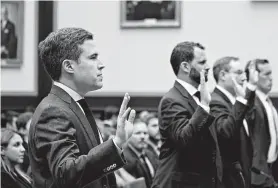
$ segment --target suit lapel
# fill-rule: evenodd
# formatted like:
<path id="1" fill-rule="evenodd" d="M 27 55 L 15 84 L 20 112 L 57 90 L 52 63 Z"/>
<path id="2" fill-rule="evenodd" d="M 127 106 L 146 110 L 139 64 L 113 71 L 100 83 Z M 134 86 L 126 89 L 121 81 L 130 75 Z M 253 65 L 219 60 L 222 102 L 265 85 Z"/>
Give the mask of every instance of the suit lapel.
<path id="1" fill-rule="evenodd" d="M 179 82 L 175 81 L 174 87 L 181 93 L 181 95 L 187 99 L 186 101 L 187 101 L 191 108 L 192 109 L 188 109 L 192 114 L 196 111 L 195 110 L 198 106 L 194 99 L 193 98 L 188 92 Z"/>
<path id="2" fill-rule="evenodd" d="M 264 110 L 263 111 L 263 115 L 265 118 L 267 122 L 267 125 L 265 125 L 265 130 L 266 128 L 269 139 L 270 137 L 270 132 L 268 119 L 267 114 L 265 107 L 262 102 L 260 98 L 257 96 L 258 104 L 260 105 L 260 109 Z"/>
<path id="3" fill-rule="evenodd" d="M 88 120 L 85 115 L 81 109 L 73 99 L 72 100 L 70 106 L 70 107 L 72 110 L 76 115 L 79 119 L 81 123 L 81 125 L 85 131 L 85 132 L 87 135 L 92 145 L 92 147 L 98 145 L 97 139 L 95 138 L 93 130 L 91 126 L 97 126 L 95 125 L 90 125 L 89 121 Z"/>
<path id="4" fill-rule="evenodd" d="M 83 133 L 84 134 L 88 136 L 86 137 L 90 139 L 88 140 L 90 141 L 86 142 L 92 144 L 88 147 L 90 148 L 94 146 L 98 145 L 97 141 L 94 135 L 94 133 L 85 115 L 78 105 L 77 104 L 70 96 L 69 94 L 59 87 L 55 85 L 53 85 L 51 91 L 49 92 L 57 96 L 67 103 L 68 103 L 70 108 L 75 114 L 78 118 L 80 120 L 81 124 L 77 125 L 74 124 L 76 131 L 82 131 Z"/>
<path id="5" fill-rule="evenodd" d="M 174 85 L 177 89 L 182 95 L 184 97 L 187 99 L 189 106 L 190 104 L 191 109 L 191 113 L 193 114 L 198 106 L 194 99 L 193 98 L 188 92 L 181 84 L 176 81 Z M 217 142 L 216 130 L 214 130 L 214 126 L 209 126 L 209 130 L 215 142 Z"/>
<path id="6" fill-rule="evenodd" d="M 228 110 L 231 111 L 233 103 L 232 105 L 232 103 L 228 97 L 216 87 L 214 91 L 216 93 L 222 98 L 226 101 L 224 102 L 228 102 L 226 103 L 228 104 L 230 109 Z"/>

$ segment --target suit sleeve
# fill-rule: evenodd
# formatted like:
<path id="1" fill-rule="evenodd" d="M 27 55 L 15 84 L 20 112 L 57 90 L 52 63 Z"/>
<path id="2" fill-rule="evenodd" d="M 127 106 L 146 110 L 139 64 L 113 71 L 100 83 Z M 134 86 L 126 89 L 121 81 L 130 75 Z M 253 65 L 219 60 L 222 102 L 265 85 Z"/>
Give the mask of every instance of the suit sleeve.
<path id="1" fill-rule="evenodd" d="M 243 121 L 245 117 L 247 112 L 254 103 L 255 93 L 254 91 L 249 91 L 251 90 L 247 89 L 246 100 L 247 98 L 247 105 L 245 105 L 240 102 L 236 100 L 236 102 L 233 106 L 231 111 L 229 111 L 228 107 L 220 100 L 219 100 L 215 97 L 213 97 L 211 102 L 210 105 L 211 114 L 215 116 L 215 124 L 218 135 L 224 138 L 230 138 L 234 136 L 239 130 L 239 128 L 243 125 Z"/>
<path id="2" fill-rule="evenodd" d="M 118 169 L 123 166 L 125 162 L 117 151 L 116 147 L 111 139 L 91 149 L 87 155 L 81 155 L 76 140 L 76 131 L 73 124 L 69 120 L 69 114 L 62 110 L 56 107 L 50 107 L 42 113 L 36 126 L 35 135 L 35 147 L 38 153 L 45 154 L 46 159 L 47 159 L 51 174 L 61 187 L 82 187 L 91 182 Z"/>
<path id="3" fill-rule="evenodd" d="M 168 135 L 168 136 L 174 143 L 178 147 L 186 147 L 194 143 L 195 139 L 200 136 L 203 129 L 207 129 L 212 123 L 215 118 L 205 111 L 202 107 L 198 106 L 195 112 L 192 116 L 188 111 L 184 105 L 169 98 L 162 99 L 160 110 L 160 129 Z"/>

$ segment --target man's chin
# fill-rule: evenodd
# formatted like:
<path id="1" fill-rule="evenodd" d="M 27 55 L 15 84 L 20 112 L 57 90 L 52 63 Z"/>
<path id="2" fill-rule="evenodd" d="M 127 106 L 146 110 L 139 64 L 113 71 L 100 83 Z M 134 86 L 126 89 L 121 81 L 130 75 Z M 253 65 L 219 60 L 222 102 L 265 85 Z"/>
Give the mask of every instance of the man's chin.
<path id="1" fill-rule="evenodd" d="M 89 91 L 92 92 L 90 91 L 95 91 L 101 89 L 103 86 L 102 82 L 101 84 L 98 84 L 91 87 L 93 88 Z"/>

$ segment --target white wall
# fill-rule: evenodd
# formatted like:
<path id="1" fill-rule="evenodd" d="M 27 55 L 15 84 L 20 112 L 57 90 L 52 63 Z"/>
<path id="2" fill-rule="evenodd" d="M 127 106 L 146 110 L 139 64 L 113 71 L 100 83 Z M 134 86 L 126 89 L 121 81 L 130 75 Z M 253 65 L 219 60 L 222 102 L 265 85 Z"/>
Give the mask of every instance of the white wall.
<path id="1" fill-rule="evenodd" d="M 81 2 L 75 1 L 56 1 L 56 28 L 69 27 L 83 27 L 95 34 L 95 38 L 100 49 L 100 58 L 106 65 L 104 72 L 104 88 L 94 95 L 122 95 L 123 92 L 129 92 L 135 95 L 161 95 L 171 87 L 175 78 L 170 65 L 169 60 L 172 49 L 178 42 L 187 40 L 200 42 L 207 48 L 208 62 L 212 65 L 214 61 L 220 57 L 228 55 L 240 56 L 244 61 L 257 57 L 261 57 L 268 58 L 273 65 L 274 86 L 273 91 L 278 93 L 278 53 L 278 2 L 259 2 L 245 1 L 223 2 L 182 2 L 182 28 L 176 29 L 130 29 L 126 30 L 120 29 L 119 23 L 120 17 L 120 6 L 118 1 L 85 1 Z M 36 69 L 34 62 L 37 50 L 34 45 L 36 37 L 27 37 L 31 40 L 25 42 L 24 65 L 21 70 L 2 70 L 2 90 L 11 92 L 16 91 L 34 91 L 35 87 L 34 83 L 37 79 L 34 73 Z M 37 18 L 31 16 L 35 15 L 33 2 L 27 2 L 25 14 L 28 14 L 27 18 L 33 21 Z M 33 23 L 26 27 L 24 34 L 29 36 L 35 35 Z"/>
<path id="2" fill-rule="evenodd" d="M 274 91 L 278 92 L 278 53 L 278 2 L 254 2 L 248 1 L 236 2 L 182 2 L 182 28 L 178 29 L 130 29 L 126 30 L 120 29 L 119 23 L 120 17 L 120 7 L 119 2 L 114 1 L 73 2 L 60 1 L 56 2 L 57 14 L 57 28 L 68 27 L 72 26 L 85 28 L 95 34 L 95 38 L 100 49 L 100 58 L 106 65 L 104 72 L 104 88 L 100 91 L 102 95 L 106 94 L 111 95 L 126 92 L 136 93 L 134 95 L 158 95 L 163 93 L 171 87 L 175 78 L 169 63 L 170 54 L 173 48 L 178 42 L 187 40 L 194 41 L 198 41 L 207 47 L 208 60 L 212 66 L 214 61 L 220 57 L 228 55 L 240 56 L 245 63 L 249 58 L 260 57 L 268 58 L 274 67 L 274 79 L 277 80 L 274 84 Z"/>
<path id="3" fill-rule="evenodd" d="M 24 6 L 25 6 L 24 14 L 23 49 L 23 63 L 19 70 L 14 68 L 12 69 L 1 68 L 1 93 L 3 96 L 8 95 L 8 96 L 17 95 L 24 95 L 33 96 L 37 95 L 37 65 L 37 21 L 38 17 L 37 10 L 38 12 L 37 6 L 37 2 L 33 1 L 26 1 Z"/>

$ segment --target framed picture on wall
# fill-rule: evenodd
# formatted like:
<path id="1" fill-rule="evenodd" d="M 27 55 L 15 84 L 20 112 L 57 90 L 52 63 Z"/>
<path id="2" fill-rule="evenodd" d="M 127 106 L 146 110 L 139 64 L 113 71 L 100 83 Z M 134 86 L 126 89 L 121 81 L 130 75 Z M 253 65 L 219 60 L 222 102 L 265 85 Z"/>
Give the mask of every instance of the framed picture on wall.
<path id="1" fill-rule="evenodd" d="M 1 67 L 4 68 L 16 68 L 20 67 L 23 61 L 23 45 L 24 39 L 23 41 L 24 17 L 24 1 L 1 1 Z"/>
<path id="2" fill-rule="evenodd" d="M 120 1 L 120 15 L 121 19 L 120 20 L 121 28 L 173 28 L 177 28 L 181 27 L 181 1 L 161 1 L 157 0 L 149 1 L 145 1 L 132 0 L 128 1 Z"/>

